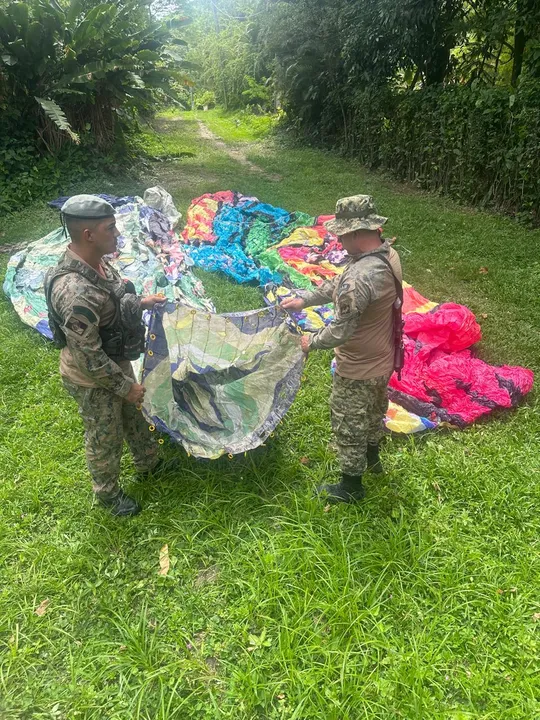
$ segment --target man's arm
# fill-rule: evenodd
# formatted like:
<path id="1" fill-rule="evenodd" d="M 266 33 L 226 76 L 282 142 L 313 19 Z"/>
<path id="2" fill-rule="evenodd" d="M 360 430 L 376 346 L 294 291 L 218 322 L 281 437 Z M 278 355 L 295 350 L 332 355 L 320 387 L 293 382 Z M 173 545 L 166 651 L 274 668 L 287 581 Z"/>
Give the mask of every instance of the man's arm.
<path id="1" fill-rule="evenodd" d="M 63 320 L 62 329 L 65 334 L 67 345 L 74 361 L 82 372 L 101 387 L 125 398 L 130 394 L 133 382 L 112 359 L 107 356 L 102 348 L 102 342 L 99 333 L 99 318 L 102 307 L 102 296 L 88 283 L 81 282 L 80 277 L 65 276 L 56 281 L 52 295 L 52 301 L 56 311 Z"/>
<path id="2" fill-rule="evenodd" d="M 296 290 L 296 295 L 304 301 L 304 307 L 309 307 L 326 304 L 333 301 L 333 297 L 335 289 L 340 278 L 340 276 L 335 276 L 335 277 L 322 283 L 322 284 L 312 291 L 308 290 Z"/>
<path id="3" fill-rule="evenodd" d="M 339 288 L 337 300 L 334 307 L 334 317 L 331 323 L 310 338 L 308 350 L 329 349 L 337 347 L 345 343 L 351 338 L 358 326 L 362 314 L 372 301 L 373 297 L 373 289 L 372 278 L 364 272 L 354 277 L 344 280 Z"/>

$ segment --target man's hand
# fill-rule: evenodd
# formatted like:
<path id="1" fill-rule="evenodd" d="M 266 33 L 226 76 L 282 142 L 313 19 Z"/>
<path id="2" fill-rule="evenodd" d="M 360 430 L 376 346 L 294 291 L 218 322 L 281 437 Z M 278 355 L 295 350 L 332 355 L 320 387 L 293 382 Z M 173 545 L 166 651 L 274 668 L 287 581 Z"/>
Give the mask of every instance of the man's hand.
<path id="1" fill-rule="evenodd" d="M 166 301 L 165 295 L 161 293 L 157 294 L 149 295 L 141 300 L 141 308 L 146 310 L 153 308 L 155 304 Z"/>
<path id="2" fill-rule="evenodd" d="M 310 349 L 310 339 L 308 335 L 303 335 L 301 339 L 301 347 L 302 351 L 306 354 L 308 354 Z"/>
<path id="3" fill-rule="evenodd" d="M 137 383 L 133 383 L 128 394 L 125 399 L 129 403 L 137 404 L 142 403 L 146 390 L 142 385 Z"/>
<path id="4" fill-rule="evenodd" d="M 301 298 L 287 298 L 280 303 L 280 307 L 285 310 L 292 311 L 300 311 L 305 308 L 305 301 Z"/>

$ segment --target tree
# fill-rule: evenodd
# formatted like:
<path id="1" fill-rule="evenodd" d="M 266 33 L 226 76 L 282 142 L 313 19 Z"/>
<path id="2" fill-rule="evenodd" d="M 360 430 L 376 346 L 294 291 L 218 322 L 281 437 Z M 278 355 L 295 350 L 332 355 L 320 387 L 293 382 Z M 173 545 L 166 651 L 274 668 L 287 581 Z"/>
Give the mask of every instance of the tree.
<path id="1" fill-rule="evenodd" d="M 516 85 L 522 72 L 523 68 L 526 47 L 528 42 L 536 37 L 538 40 L 538 35 L 540 24 L 540 9 L 536 0 L 517 0 L 516 5 L 514 35 L 514 57 L 511 80 L 512 86 Z"/>
<path id="2" fill-rule="evenodd" d="M 189 82 L 184 71 L 185 64 L 175 45 L 184 41 L 173 38 L 172 30 L 188 23 L 187 18 L 179 17 L 163 22 L 150 20 L 146 8 L 136 0 L 114 3 L 101 3 L 87 10 L 80 0 L 73 0 L 65 9 L 54 0 L 29 0 L 25 2 L 15 2 L 0 10 L 0 66 L 7 102 L 19 115 L 36 128 L 44 144 L 53 151 L 68 137 L 77 142 L 79 133 L 90 127 L 98 145 L 110 145 L 114 140 L 116 120 L 121 114 L 132 113 L 150 106 L 157 90 L 174 97 L 173 82 Z"/>
<path id="3" fill-rule="evenodd" d="M 260 26 L 259 22 L 260 16 L 253 3 L 227 3 L 216 0 L 207 0 L 199 6 L 195 15 L 189 56 L 202 70 L 194 74 L 199 89 L 214 92 L 220 104 L 227 108 L 241 108 L 251 103 L 254 86 L 266 81 L 271 71 L 266 62 L 266 55 L 261 50 L 259 39 Z M 265 91 L 261 90 L 259 94 L 265 96 Z"/>

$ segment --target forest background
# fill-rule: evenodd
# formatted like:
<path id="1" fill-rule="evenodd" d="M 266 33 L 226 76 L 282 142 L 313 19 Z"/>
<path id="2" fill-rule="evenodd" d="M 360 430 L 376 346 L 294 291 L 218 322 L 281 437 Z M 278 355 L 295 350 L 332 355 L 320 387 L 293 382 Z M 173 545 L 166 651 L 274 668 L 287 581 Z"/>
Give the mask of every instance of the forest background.
<path id="1" fill-rule="evenodd" d="M 159 106 L 210 107 L 215 103 L 232 111 L 276 114 L 286 138 L 351 154 L 368 167 L 388 170 L 398 178 L 476 206 L 498 210 L 535 225 L 539 223 L 540 169 L 540 5 L 532 0 L 317 0 L 158 0 L 152 4 L 139 0 L 98 3 L 94 0 L 33 0 L 11 3 L 0 0 L 0 211 L 10 211 L 40 196 L 49 198 L 83 168 L 85 173 L 113 172 L 117 164 L 137 163 L 145 156 L 137 134 Z"/>

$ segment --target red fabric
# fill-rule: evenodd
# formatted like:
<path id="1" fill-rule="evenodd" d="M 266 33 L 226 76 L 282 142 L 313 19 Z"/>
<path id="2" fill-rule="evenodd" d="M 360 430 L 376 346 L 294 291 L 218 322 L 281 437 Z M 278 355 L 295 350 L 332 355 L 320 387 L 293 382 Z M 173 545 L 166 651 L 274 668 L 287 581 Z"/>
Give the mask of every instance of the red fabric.
<path id="1" fill-rule="evenodd" d="M 301 261 L 299 260 L 305 261 L 308 256 L 312 253 L 312 248 L 304 246 L 286 246 L 284 247 L 278 248 L 278 252 L 281 257 L 287 261 L 292 260 Z"/>
<path id="2" fill-rule="evenodd" d="M 405 363 L 400 381 L 394 373 L 389 387 L 423 403 L 430 403 L 439 419 L 466 425 L 498 407 L 507 408 L 514 406 L 522 396 L 532 389 L 534 375 L 530 370 L 520 367 L 492 366 L 473 356 L 470 347 L 481 339 L 481 330 L 472 312 L 466 307 L 448 302 L 427 313 L 411 313 L 405 316 Z"/>
<path id="3" fill-rule="evenodd" d="M 481 328 L 476 322 L 474 314 L 464 306 L 453 303 L 446 303 L 438 306 L 436 312 L 424 313 L 411 313 L 406 315 L 404 330 L 406 334 L 431 348 L 439 348 L 449 352 L 457 351 L 467 348 L 481 340 Z"/>

